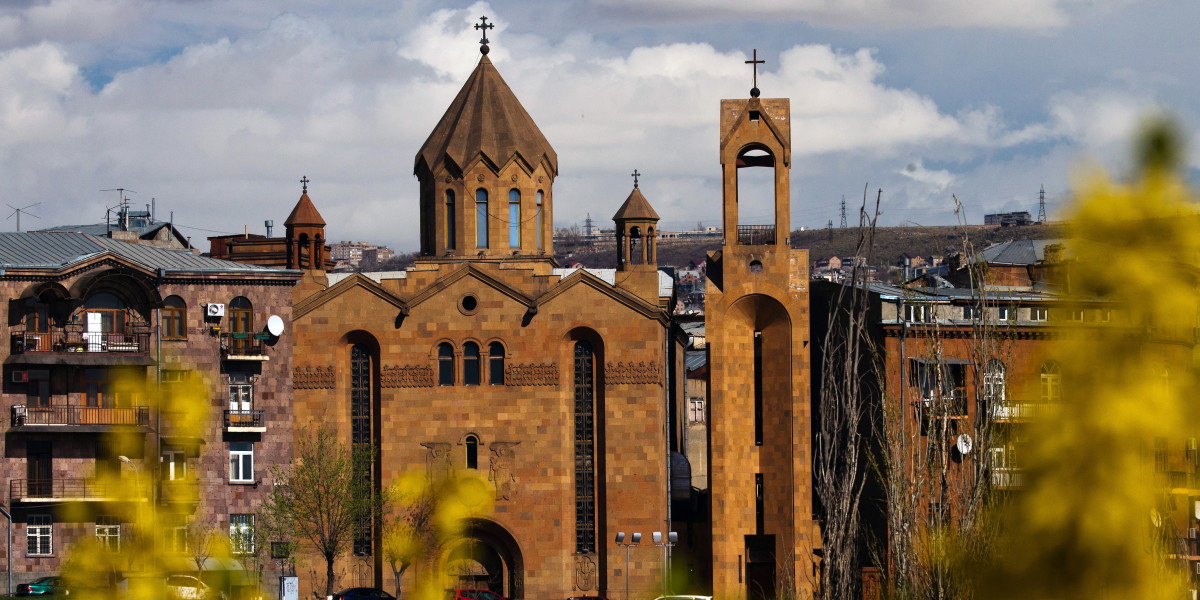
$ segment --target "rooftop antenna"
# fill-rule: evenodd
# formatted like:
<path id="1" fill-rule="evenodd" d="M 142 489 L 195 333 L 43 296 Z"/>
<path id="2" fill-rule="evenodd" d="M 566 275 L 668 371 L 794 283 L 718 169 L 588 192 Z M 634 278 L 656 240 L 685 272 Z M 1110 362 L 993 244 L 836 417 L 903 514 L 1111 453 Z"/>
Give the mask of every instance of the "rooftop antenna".
<path id="1" fill-rule="evenodd" d="M 1037 222 L 1042 223 L 1046 222 L 1045 197 L 1044 184 L 1040 186 L 1039 199 L 1039 206 L 1038 213 Z"/>
<path id="2" fill-rule="evenodd" d="M 103 189 L 99 191 L 118 191 L 120 200 L 118 205 L 119 211 L 118 210 L 119 225 L 122 231 L 128 230 L 128 200 L 125 193 L 138 193 L 135 191 L 124 188 L 112 188 L 110 189 Z M 106 220 L 107 223 L 107 215 Z"/>
<path id="3" fill-rule="evenodd" d="M 840 207 L 840 228 L 847 228 L 846 202 L 843 194 Z"/>
<path id="4" fill-rule="evenodd" d="M 20 219 L 21 213 L 29 209 L 42 203 L 39 202 L 19 208 L 8 205 L 14 212 L 6 218 L 12 218 L 13 215 L 16 215 L 16 231 L 21 232 Z M 30 213 L 25 213 L 29 216 L 41 219 L 37 216 Z"/>

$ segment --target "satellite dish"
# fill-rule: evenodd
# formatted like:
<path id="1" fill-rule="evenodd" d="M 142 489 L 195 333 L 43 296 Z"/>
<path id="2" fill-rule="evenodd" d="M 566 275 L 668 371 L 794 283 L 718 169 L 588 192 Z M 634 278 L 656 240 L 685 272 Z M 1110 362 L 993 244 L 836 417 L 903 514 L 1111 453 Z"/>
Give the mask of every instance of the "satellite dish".
<path id="1" fill-rule="evenodd" d="M 281 335 L 284 331 L 284 323 L 282 318 L 276 315 L 273 315 L 268 318 L 267 325 L 267 329 L 270 334 L 277 337 Z"/>
<path id="2" fill-rule="evenodd" d="M 967 434 L 966 433 L 958 435 L 956 446 L 959 452 L 964 455 L 969 454 L 973 447 L 973 439 Z"/>

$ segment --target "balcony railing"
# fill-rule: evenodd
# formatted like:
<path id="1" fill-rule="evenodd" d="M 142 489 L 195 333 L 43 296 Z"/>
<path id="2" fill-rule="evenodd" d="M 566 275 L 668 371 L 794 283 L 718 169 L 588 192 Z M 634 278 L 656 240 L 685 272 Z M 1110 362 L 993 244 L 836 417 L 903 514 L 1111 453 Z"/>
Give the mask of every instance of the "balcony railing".
<path id="1" fill-rule="evenodd" d="M 1014 403 L 996 404 L 992 405 L 991 410 L 992 418 L 999 420 L 1016 420 L 1035 419 L 1049 416 L 1056 406 L 1051 403 L 1040 402 L 1038 403 Z"/>
<path id="2" fill-rule="evenodd" d="M 1024 487 L 1024 473 L 1022 469 L 1018 467 L 993 467 L 991 470 L 991 479 L 992 487 L 998 489 L 1012 489 Z"/>
<path id="3" fill-rule="evenodd" d="M 146 427 L 150 425 L 150 416 L 149 407 L 142 406 L 121 408 L 107 407 L 72 406 L 32 407 L 23 405 L 12 406 L 11 423 L 13 427 L 30 426 L 49 426 L 56 425 L 69 426 L 92 425 L 130 425 Z"/>
<path id="4" fill-rule="evenodd" d="M 82 478 L 56 478 L 52 479 L 10 479 L 10 501 L 76 500 L 87 501 L 125 500 L 137 498 L 145 499 L 144 486 L 133 480 L 115 478 L 111 480 L 101 480 Z"/>
<path id="5" fill-rule="evenodd" d="M 774 245 L 776 242 L 776 230 L 775 225 L 737 225 L 737 235 L 738 243 L 742 245 Z"/>
<path id="6" fill-rule="evenodd" d="M 169 504 L 196 504 L 199 500 L 199 485 L 197 480 L 192 478 L 182 478 L 184 479 L 166 480 L 160 481 L 160 493 L 159 498 L 161 502 Z"/>
<path id="7" fill-rule="evenodd" d="M 263 410 L 224 410 L 224 426 L 226 431 L 235 432 L 266 432 L 266 424 Z"/>
<path id="8" fill-rule="evenodd" d="M 267 338 L 266 334 L 234 332 L 221 335 L 221 352 L 223 358 L 231 360 L 268 360 L 265 341 Z"/>
<path id="9" fill-rule="evenodd" d="M 20 331 L 12 333 L 11 344 L 12 354 L 51 352 L 122 353 L 149 353 L 150 335 L 148 331 L 120 333 L 109 333 L 76 331 L 60 328 L 56 328 L 46 332 L 28 332 Z"/>

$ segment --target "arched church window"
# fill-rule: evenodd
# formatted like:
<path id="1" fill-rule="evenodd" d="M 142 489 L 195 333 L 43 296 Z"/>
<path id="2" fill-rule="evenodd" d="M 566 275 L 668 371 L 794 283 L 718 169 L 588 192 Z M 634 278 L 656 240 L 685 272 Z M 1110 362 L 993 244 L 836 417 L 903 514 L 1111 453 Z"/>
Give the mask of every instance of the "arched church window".
<path id="1" fill-rule="evenodd" d="M 594 373 L 595 363 L 593 345 L 586 341 L 577 341 L 574 346 L 574 396 L 575 502 L 576 535 L 575 544 L 576 553 L 584 554 L 596 552 L 595 492 L 595 469 L 594 465 L 595 447 L 595 380 Z"/>
<path id="2" fill-rule="evenodd" d="M 479 385 L 481 377 L 480 352 L 479 345 L 474 342 L 467 342 L 463 344 L 463 381 L 464 385 Z"/>
<path id="3" fill-rule="evenodd" d="M 543 226 L 544 214 L 543 210 L 544 194 L 543 190 L 538 190 L 536 194 L 536 239 L 538 250 L 544 250 L 543 233 Z"/>
<path id="4" fill-rule="evenodd" d="M 453 190 L 446 190 L 445 195 L 445 226 L 446 240 L 445 247 L 448 249 L 456 249 L 455 208 L 455 194 Z"/>
<path id="5" fill-rule="evenodd" d="M 369 347 L 363 344 L 356 344 L 351 347 L 350 360 L 350 411 L 352 448 L 357 452 L 364 450 L 372 443 L 372 356 Z M 370 553 L 372 544 L 371 533 L 371 524 L 369 518 L 362 518 L 356 524 L 353 541 L 353 552 L 357 555 L 365 555 Z M 361 460 L 355 466 L 359 478 L 370 480 L 372 474 L 370 465 Z"/>
<path id="6" fill-rule="evenodd" d="M 453 385 L 455 380 L 454 351 L 453 346 L 447 342 L 443 342 L 438 345 L 438 384 L 444 386 Z"/>
<path id="7" fill-rule="evenodd" d="M 466 461 L 466 469 L 478 469 L 478 454 L 479 438 L 473 434 L 471 434 L 465 437 Z"/>
<path id="8" fill-rule="evenodd" d="M 509 208 L 508 212 L 509 228 L 509 248 L 519 248 L 521 244 L 521 223 L 520 192 L 514 188 L 509 191 Z"/>
<path id="9" fill-rule="evenodd" d="M 492 341 L 488 347 L 488 379 L 490 385 L 504 385 L 505 351 L 503 344 L 497 341 Z"/>
<path id="10" fill-rule="evenodd" d="M 485 248 L 489 247 L 488 240 L 488 194 L 487 190 L 481 188 L 476 190 L 476 235 L 477 247 L 481 248 Z"/>

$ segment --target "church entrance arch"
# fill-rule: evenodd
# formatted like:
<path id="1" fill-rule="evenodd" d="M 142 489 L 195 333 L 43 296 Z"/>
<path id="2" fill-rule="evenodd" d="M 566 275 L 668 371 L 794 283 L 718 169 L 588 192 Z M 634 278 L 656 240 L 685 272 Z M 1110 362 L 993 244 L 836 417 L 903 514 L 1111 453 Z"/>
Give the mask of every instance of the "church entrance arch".
<path id="1" fill-rule="evenodd" d="M 507 530 L 494 522 L 482 519 L 469 519 L 461 540 L 453 546 L 445 556 L 444 571 L 446 587 L 458 589 L 486 589 L 510 599 L 517 600 L 523 598 L 523 558 L 517 542 Z"/>

